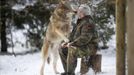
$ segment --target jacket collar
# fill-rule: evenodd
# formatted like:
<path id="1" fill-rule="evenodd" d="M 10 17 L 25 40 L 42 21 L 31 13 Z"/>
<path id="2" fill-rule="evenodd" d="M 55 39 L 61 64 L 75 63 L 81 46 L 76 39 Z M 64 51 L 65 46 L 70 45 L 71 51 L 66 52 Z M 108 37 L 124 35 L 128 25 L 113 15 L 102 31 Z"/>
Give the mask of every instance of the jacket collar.
<path id="1" fill-rule="evenodd" d="M 78 19 L 77 24 L 81 21 L 84 20 L 91 18 L 91 16 L 89 15 L 85 15 L 87 16 L 82 17 L 84 18 Z"/>

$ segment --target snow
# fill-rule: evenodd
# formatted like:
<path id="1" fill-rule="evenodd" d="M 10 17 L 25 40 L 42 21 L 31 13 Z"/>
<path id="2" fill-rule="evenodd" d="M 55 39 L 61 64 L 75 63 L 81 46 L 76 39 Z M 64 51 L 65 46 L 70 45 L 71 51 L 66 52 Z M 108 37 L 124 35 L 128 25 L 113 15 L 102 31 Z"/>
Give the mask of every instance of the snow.
<path id="1" fill-rule="evenodd" d="M 0 55 L 0 75 L 39 75 L 41 63 L 42 63 L 41 56 L 41 52 L 38 52 L 38 53 L 23 55 L 15 57 L 12 55 Z M 116 75 L 116 64 L 115 47 L 115 35 L 112 37 L 113 39 L 109 41 L 108 46 L 109 44 L 109 49 L 107 50 L 100 50 L 102 51 L 98 52 L 102 54 L 102 72 L 97 74 L 98 75 Z M 30 50 L 26 48 L 21 46 L 21 44 L 25 44 L 26 37 L 22 34 L 26 31 L 22 32 L 24 31 L 17 31 L 16 33 L 16 31 L 12 33 L 13 35 L 13 39 L 14 37 L 13 41 L 14 43 L 21 40 L 21 42 L 16 44 L 15 43 L 15 47 L 14 49 L 15 53 L 19 52 L 23 52 L 28 50 Z M 47 64 L 46 62 L 45 71 L 44 69 L 45 75 L 55 75 L 53 70 L 52 63 L 51 64 Z M 12 9 L 20 11 L 24 9 L 26 6 L 26 5 L 30 5 L 30 3 L 28 2 L 26 3 L 28 4 L 24 5 L 17 4 L 12 7 Z M 59 72 L 64 72 L 62 64 L 60 60 L 58 60 L 58 62 L 57 67 Z M 78 63 L 77 67 L 75 71 L 76 75 L 79 75 L 80 69 L 80 63 L 81 59 L 79 57 L 78 59 Z M 88 75 L 94 75 L 93 71 L 91 68 L 87 74 Z M 94 1 L 94 5 L 95 7 L 98 3 L 99 2 L 103 0 L 96 0 Z M 7 51 L 12 52 L 12 49 L 10 48 L 7 49 L 9 50 Z M 26 26 L 26 29 L 28 29 L 30 28 Z M 55 7 L 55 5 L 52 5 L 52 7 Z M 29 1 L 30 0 L 26 0 L 28 1 Z"/>
<path id="2" fill-rule="evenodd" d="M 0 56 L 0 75 L 39 75 L 39 72 L 41 64 L 41 57 L 40 53 L 35 53 L 37 54 L 30 54 L 23 56 L 16 56 L 18 57 L 10 56 Z M 115 56 L 103 56 L 102 59 L 102 72 L 96 75 L 115 75 Z M 52 64 L 48 65 L 47 62 L 45 68 L 44 72 L 45 70 L 45 75 L 55 75 L 52 67 Z M 60 59 L 58 62 L 58 71 L 63 72 L 64 72 Z M 75 74 L 79 74 L 80 68 L 80 59 L 77 60 L 79 60 L 78 64 L 79 63 L 77 67 L 75 72 L 77 73 Z M 88 75 L 92 74 L 93 73 L 89 72 Z"/>
<path id="3" fill-rule="evenodd" d="M 22 52 L 27 51 L 31 48 L 27 48 L 26 45 L 26 41 L 27 37 L 23 34 L 27 33 L 27 30 L 25 29 L 20 30 L 16 30 L 12 28 L 12 37 L 13 39 L 12 40 L 14 45 L 14 49 L 13 47 L 15 53 L 19 53 Z M 9 47 L 8 50 L 8 52 L 12 53 L 12 47 Z M 11 38 L 11 34 L 8 34 L 7 37 L 10 38 Z M 27 46 L 29 46 L 28 44 Z"/>
<path id="4" fill-rule="evenodd" d="M 39 75 L 39 72 L 41 64 L 41 58 L 40 53 L 35 53 L 37 54 L 30 54 L 23 56 L 16 56 L 18 57 L 10 56 L 0 56 L 0 75 Z M 102 59 L 102 72 L 96 75 L 115 75 L 115 56 L 103 56 Z M 52 64 L 48 65 L 46 62 L 45 71 L 45 75 L 54 75 L 54 70 L 53 72 Z M 58 62 L 58 71 L 63 72 L 64 72 L 60 59 Z M 80 59 L 77 60 L 79 60 L 78 64 L 79 63 L 77 67 L 75 72 L 77 73 L 75 74 L 79 74 L 80 63 Z M 90 72 L 87 74 L 89 75 L 92 73 Z"/>
<path id="5" fill-rule="evenodd" d="M 37 53 L 24 55 L 15 57 L 10 55 L 11 56 L 7 55 L 0 55 L 0 75 L 39 75 L 40 67 L 42 62 L 41 57 L 41 53 L 39 52 Z M 115 72 L 116 67 L 115 52 L 115 36 L 113 36 L 113 38 L 108 44 L 110 48 L 107 50 L 101 50 L 102 58 L 102 72 L 97 74 L 98 75 L 116 75 L 116 70 Z M 45 71 L 44 69 L 45 75 L 55 75 L 52 67 L 52 64 L 47 64 L 46 62 Z M 59 72 L 64 72 L 62 65 L 60 60 L 58 60 L 58 66 L 57 64 L 58 68 L 57 66 Z M 78 61 L 78 65 L 75 72 L 77 74 L 75 75 L 79 75 L 80 69 L 80 63 L 81 59 L 79 57 Z M 86 74 L 89 75 L 94 75 L 92 70 L 90 69 L 88 73 Z"/>
<path id="6" fill-rule="evenodd" d="M 12 8 L 12 9 L 20 11 L 24 9 L 26 6 L 19 4 L 15 4 Z"/>

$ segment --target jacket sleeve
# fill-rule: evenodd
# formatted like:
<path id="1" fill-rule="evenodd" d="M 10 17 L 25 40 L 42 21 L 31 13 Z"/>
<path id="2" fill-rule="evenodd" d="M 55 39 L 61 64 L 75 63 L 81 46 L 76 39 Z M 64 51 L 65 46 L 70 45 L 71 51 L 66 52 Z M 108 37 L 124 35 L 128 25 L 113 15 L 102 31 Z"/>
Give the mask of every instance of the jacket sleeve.
<path id="1" fill-rule="evenodd" d="M 93 25 L 88 24 L 84 24 L 81 29 L 81 33 L 79 37 L 74 40 L 71 45 L 74 46 L 80 46 L 85 45 L 90 42 L 93 36 L 94 27 L 91 26 Z"/>

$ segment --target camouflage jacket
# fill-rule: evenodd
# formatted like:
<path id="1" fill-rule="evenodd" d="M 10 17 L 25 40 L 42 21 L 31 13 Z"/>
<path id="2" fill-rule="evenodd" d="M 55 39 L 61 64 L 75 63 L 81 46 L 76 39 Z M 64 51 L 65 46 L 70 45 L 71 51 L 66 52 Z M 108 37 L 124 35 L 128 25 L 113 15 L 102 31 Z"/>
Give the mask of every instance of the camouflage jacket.
<path id="1" fill-rule="evenodd" d="M 70 45 L 75 46 L 77 47 L 81 49 L 79 50 L 90 50 L 96 48 L 98 48 L 98 41 L 95 40 L 98 39 L 98 34 L 95 28 L 95 25 L 92 18 L 90 17 L 92 16 L 86 16 L 81 19 L 78 19 L 77 24 L 73 29 L 71 34 L 70 35 L 70 39 L 69 37 L 71 43 L 72 41 L 72 44 Z"/>

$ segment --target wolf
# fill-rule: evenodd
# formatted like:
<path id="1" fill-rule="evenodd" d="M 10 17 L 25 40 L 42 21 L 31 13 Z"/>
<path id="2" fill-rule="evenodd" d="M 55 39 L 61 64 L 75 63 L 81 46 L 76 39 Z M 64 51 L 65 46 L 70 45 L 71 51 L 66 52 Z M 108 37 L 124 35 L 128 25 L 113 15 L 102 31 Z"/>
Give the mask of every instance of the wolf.
<path id="1" fill-rule="evenodd" d="M 74 12 L 78 7 L 77 3 L 73 2 L 75 1 L 69 0 L 60 0 L 60 2 L 56 8 L 55 9 L 53 13 L 50 18 L 50 23 L 49 21 L 48 27 L 46 33 L 46 35 L 44 39 L 42 49 L 42 53 L 41 51 L 42 55 L 43 61 L 41 66 L 40 75 L 44 75 L 44 71 L 45 63 L 50 55 L 54 56 L 53 57 L 53 68 L 55 73 L 58 74 L 59 72 L 57 70 L 57 66 L 56 68 L 58 57 L 59 59 L 59 52 L 58 50 L 62 41 L 67 42 L 69 42 L 68 37 L 70 32 L 71 32 L 70 28 L 71 30 L 71 25 L 72 17 L 75 13 Z"/>

